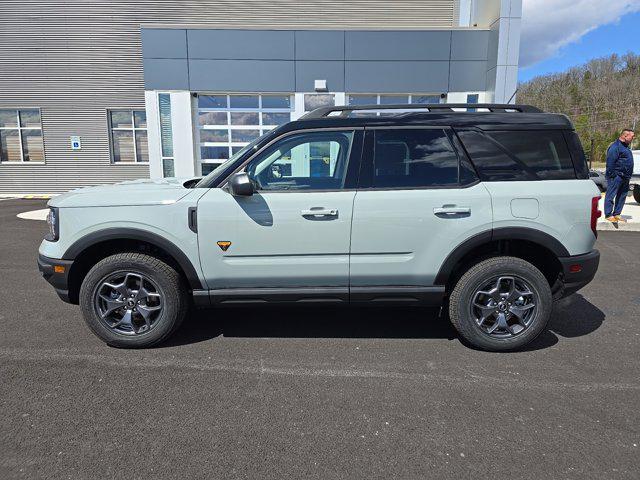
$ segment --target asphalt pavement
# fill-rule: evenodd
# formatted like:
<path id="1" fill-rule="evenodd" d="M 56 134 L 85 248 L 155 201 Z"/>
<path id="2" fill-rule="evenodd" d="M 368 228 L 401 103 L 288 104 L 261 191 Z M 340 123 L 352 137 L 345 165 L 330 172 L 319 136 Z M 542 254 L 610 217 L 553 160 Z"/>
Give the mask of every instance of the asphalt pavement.
<path id="1" fill-rule="evenodd" d="M 460 343 L 451 327 L 437 318 L 437 311 L 400 308 L 240 308 L 195 313 L 170 343 L 150 350 L 120 350 L 105 346 L 86 329 L 77 307 L 62 303 L 36 270 L 36 250 L 47 226 L 41 221 L 17 219 L 16 213 L 45 207 L 42 200 L 5 200 L 0 205 L 0 478 L 55 479 L 133 478 L 272 479 L 294 478 L 405 479 L 517 478 L 636 479 L 640 477 L 640 232 L 600 232 L 601 267 L 592 285 L 556 305 L 550 327 L 526 352 L 496 354 L 473 350 Z"/>

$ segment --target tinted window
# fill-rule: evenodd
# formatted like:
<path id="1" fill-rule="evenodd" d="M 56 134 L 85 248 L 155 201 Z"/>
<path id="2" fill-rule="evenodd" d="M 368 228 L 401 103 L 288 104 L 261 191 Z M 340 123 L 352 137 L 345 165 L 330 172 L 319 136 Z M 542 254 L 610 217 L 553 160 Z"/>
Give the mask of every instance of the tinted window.
<path id="1" fill-rule="evenodd" d="M 344 188 L 347 171 L 347 165 L 351 143 L 354 135 L 351 131 L 333 132 L 326 132 L 322 131 L 288 136 L 277 142 L 255 158 L 247 166 L 247 172 L 257 190 L 281 191 L 286 190 L 330 190 Z"/>
<path id="2" fill-rule="evenodd" d="M 469 154 L 482 181 L 502 181 L 529 180 L 535 178 L 533 175 L 528 175 L 526 169 L 502 150 L 499 145 L 483 134 L 476 131 L 468 130 L 459 130 L 457 133 L 465 148 Z"/>
<path id="3" fill-rule="evenodd" d="M 382 188 L 405 187 L 422 187 L 456 185 L 458 181 L 458 161 L 457 156 L 447 136 L 443 130 L 433 129 L 392 129 L 388 130 L 375 130 L 374 162 L 373 187 Z"/>
<path id="4" fill-rule="evenodd" d="M 497 141 L 526 166 L 532 170 L 540 180 L 559 179 L 575 179 L 576 177 L 571 158 L 562 132 L 556 131 L 505 131 L 503 132 L 488 132 L 487 134 Z"/>
<path id="5" fill-rule="evenodd" d="M 565 131 L 565 137 L 568 143 L 575 170 L 578 178 L 587 179 L 589 171 L 587 161 L 581 143 L 577 134 L 575 131 Z"/>

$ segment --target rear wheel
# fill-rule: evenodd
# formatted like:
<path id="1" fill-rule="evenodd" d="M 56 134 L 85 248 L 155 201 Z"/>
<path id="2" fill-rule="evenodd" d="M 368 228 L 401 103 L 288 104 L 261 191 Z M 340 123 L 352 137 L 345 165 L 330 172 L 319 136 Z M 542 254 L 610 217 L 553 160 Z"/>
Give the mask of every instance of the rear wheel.
<path id="1" fill-rule="evenodd" d="M 470 268 L 458 281 L 451 294 L 449 304 L 450 318 L 455 328 L 466 341 L 478 348 L 491 351 L 502 351 L 519 349 L 531 342 L 545 329 L 550 317 L 552 306 L 552 294 L 548 283 L 543 274 L 533 265 L 519 258 L 506 256 L 487 259 Z"/>
<path id="2" fill-rule="evenodd" d="M 121 253 L 106 258 L 97 263 L 86 276 L 80 289 L 80 305 L 86 322 L 93 332 L 107 344 L 119 347 L 135 348 L 152 346 L 167 339 L 181 324 L 188 306 L 185 289 L 177 272 L 164 262 L 154 257 L 139 253 Z"/>
<path id="3" fill-rule="evenodd" d="M 640 203 L 640 184 L 636 184 L 634 185 L 633 194 L 634 199 L 639 205 Z"/>

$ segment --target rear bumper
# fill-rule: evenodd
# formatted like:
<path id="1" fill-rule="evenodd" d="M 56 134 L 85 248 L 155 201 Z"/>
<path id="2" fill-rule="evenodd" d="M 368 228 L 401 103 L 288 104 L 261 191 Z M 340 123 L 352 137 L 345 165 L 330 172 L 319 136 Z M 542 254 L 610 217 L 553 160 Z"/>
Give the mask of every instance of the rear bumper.
<path id="1" fill-rule="evenodd" d="M 68 303 L 72 303 L 69 297 L 69 287 L 68 282 L 69 274 L 73 261 L 49 258 L 39 254 L 38 257 L 38 268 L 44 279 L 51 284 L 58 295 L 62 300 Z M 57 270 L 53 267 L 63 267 Z"/>
<path id="2" fill-rule="evenodd" d="M 567 257 L 560 257 L 559 260 L 561 262 L 564 276 L 564 287 L 562 297 L 565 297 L 577 291 L 592 281 L 598 269 L 600 254 L 598 250 L 595 249 L 586 254 Z"/>

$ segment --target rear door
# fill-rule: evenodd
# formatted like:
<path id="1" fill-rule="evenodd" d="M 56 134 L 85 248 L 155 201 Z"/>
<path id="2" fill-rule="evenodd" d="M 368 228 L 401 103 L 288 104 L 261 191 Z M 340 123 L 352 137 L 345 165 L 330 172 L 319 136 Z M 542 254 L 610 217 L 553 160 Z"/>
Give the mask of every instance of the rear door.
<path id="1" fill-rule="evenodd" d="M 487 189 L 478 181 L 474 170 L 462 152 L 457 139 L 449 128 L 367 128 L 359 190 L 354 203 L 350 266 L 351 299 L 366 298 L 367 288 L 374 292 L 376 287 L 432 287 L 438 271 L 447 256 L 458 244 L 479 233 L 491 230 L 492 220 L 491 200 Z"/>

